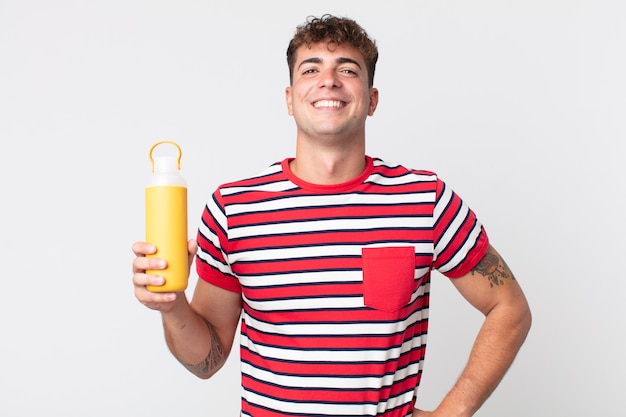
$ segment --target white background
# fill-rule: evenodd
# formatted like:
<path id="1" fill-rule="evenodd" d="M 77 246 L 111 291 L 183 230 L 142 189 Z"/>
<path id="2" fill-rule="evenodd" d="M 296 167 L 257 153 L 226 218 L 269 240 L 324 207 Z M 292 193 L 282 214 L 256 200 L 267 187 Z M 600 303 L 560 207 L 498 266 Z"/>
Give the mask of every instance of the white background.
<path id="1" fill-rule="evenodd" d="M 355 18 L 379 42 L 380 58 L 375 83 L 381 92 L 378 113 L 368 121 L 368 154 L 410 166 L 437 171 L 476 211 L 525 290 L 534 314 L 534 326 L 515 364 L 478 416 L 623 416 L 626 333 L 624 261 L 626 66 L 626 8 L 622 1 L 594 0 L 280 1 L 0 0 L 0 262 L 0 415 L 127 416 L 237 416 L 239 407 L 238 355 L 234 354 L 218 376 L 203 382 L 185 371 L 166 350 L 158 314 L 143 307 L 133 297 L 131 281 L 132 242 L 144 239 L 143 190 L 149 172 L 148 149 L 156 140 L 173 139 L 183 148 L 183 172 L 189 184 L 189 236 L 194 236 L 204 201 L 218 184 L 253 174 L 294 152 L 295 128 L 283 101 L 288 79 L 284 53 L 295 27 L 311 14 L 331 13 Z M 432 288 L 431 333 L 419 405 L 434 408 L 460 372 L 481 319 L 455 292 L 447 280 L 436 274 Z"/>

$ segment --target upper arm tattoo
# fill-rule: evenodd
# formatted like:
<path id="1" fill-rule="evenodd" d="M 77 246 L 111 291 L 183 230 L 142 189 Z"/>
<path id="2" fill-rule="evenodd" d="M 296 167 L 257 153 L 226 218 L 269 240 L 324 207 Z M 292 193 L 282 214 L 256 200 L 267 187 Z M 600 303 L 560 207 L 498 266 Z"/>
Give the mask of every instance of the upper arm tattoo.
<path id="1" fill-rule="evenodd" d="M 204 375 L 213 371 L 222 361 L 224 357 L 224 350 L 215 330 L 211 324 L 206 319 L 202 318 L 210 332 L 211 344 L 209 352 L 204 360 L 196 364 L 182 363 L 188 370 L 197 375 Z"/>
<path id="2" fill-rule="evenodd" d="M 502 285 L 509 279 L 514 281 L 515 277 L 508 266 L 502 258 L 497 254 L 493 248 L 489 247 L 488 251 L 475 267 L 471 271 L 471 275 L 479 274 L 487 278 L 489 281 L 491 287 Z"/>

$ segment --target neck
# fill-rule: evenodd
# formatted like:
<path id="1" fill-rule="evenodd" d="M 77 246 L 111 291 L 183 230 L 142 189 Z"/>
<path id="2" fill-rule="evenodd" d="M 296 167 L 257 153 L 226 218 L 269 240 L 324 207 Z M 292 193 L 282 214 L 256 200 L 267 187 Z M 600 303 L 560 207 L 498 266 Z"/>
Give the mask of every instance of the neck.
<path id="1" fill-rule="evenodd" d="M 346 147 L 313 147 L 309 146 L 304 142 L 298 141 L 296 149 L 296 158 L 290 162 L 290 168 L 292 173 L 303 180 L 314 184 L 325 185 L 337 184 L 349 181 L 357 177 L 364 171 L 366 163 L 365 158 L 364 140 L 355 145 Z"/>

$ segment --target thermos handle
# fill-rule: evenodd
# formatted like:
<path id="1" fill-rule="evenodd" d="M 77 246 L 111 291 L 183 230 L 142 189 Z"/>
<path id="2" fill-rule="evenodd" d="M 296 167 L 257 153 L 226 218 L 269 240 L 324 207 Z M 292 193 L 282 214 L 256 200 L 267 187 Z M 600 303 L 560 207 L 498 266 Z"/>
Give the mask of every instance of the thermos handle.
<path id="1" fill-rule="evenodd" d="M 168 140 L 164 140 L 158 142 L 153 145 L 152 146 L 149 151 L 149 158 L 151 162 L 152 172 L 154 172 L 154 160 L 152 154 L 153 150 L 159 145 L 165 143 L 170 144 L 176 147 L 178 151 L 177 167 L 179 171 L 180 170 L 180 166 L 182 155 L 182 151 L 179 145 L 176 143 L 172 141 Z"/>

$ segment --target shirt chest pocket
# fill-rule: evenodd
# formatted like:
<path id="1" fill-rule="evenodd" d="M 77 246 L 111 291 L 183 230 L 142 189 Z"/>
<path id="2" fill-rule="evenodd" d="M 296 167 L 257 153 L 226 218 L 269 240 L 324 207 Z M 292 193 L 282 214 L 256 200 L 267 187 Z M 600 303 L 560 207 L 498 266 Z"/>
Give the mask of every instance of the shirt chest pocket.
<path id="1" fill-rule="evenodd" d="M 397 311 L 408 304 L 416 285 L 415 278 L 415 250 L 413 246 L 401 247 L 362 248 L 363 293 L 365 305 L 380 310 L 390 312 Z"/>

